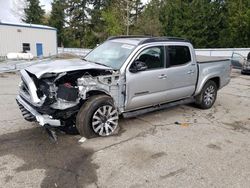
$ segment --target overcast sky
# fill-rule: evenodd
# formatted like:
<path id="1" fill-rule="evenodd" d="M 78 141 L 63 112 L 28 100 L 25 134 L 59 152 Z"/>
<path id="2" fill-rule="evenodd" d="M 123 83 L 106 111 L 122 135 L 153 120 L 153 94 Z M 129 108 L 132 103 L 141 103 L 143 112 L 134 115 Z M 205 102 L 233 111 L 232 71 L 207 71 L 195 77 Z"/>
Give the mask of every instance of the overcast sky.
<path id="1" fill-rule="evenodd" d="M 15 15 L 13 9 L 13 4 L 16 4 L 13 2 L 18 2 L 18 0 L 0 0 L 0 20 L 4 22 L 20 22 L 20 20 L 19 16 Z M 46 13 L 47 12 L 51 10 L 51 6 L 50 4 L 52 0 L 40 0 L 42 6 L 43 5 L 44 5 L 44 9 L 46 9 Z"/>
<path id="2" fill-rule="evenodd" d="M 24 1 L 22 0 L 0 0 L 0 21 L 5 22 L 20 22 L 20 17 L 13 13 L 15 9 L 13 6 L 15 5 L 15 2 Z M 44 9 L 48 12 L 51 10 L 51 1 L 53 0 L 40 0 L 41 5 L 44 5 Z M 144 4 L 145 3 L 149 0 L 143 0 Z M 20 5 L 19 5 L 17 6 L 22 6 Z"/>

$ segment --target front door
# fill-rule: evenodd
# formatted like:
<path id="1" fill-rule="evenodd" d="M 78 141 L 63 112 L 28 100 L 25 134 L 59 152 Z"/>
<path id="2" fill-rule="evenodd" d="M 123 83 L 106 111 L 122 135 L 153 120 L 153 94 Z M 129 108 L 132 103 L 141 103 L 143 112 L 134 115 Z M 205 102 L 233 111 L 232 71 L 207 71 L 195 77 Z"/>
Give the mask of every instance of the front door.
<path id="1" fill-rule="evenodd" d="M 125 109 L 126 111 L 133 110 L 149 106 L 156 105 L 163 102 L 166 98 L 165 99 L 166 85 L 166 81 L 165 54 L 165 50 L 163 46 L 156 46 L 152 47 L 149 47 L 141 51 L 134 61 L 138 61 L 143 62 L 147 65 L 147 69 L 143 71 L 133 73 L 128 69 L 126 72 L 126 100 Z M 133 66 L 133 63 L 130 65 Z"/>
<path id="2" fill-rule="evenodd" d="M 39 57 L 43 56 L 43 47 L 42 43 L 37 43 L 36 46 L 37 53 L 37 57 Z"/>

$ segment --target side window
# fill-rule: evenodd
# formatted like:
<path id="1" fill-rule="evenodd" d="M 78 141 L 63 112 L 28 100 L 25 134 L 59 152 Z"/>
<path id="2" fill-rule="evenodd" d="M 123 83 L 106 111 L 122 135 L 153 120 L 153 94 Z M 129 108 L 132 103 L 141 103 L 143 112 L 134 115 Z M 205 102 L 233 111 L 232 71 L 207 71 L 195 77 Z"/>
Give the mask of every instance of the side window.
<path id="1" fill-rule="evenodd" d="M 187 63 L 191 61 L 191 56 L 190 52 L 189 47 L 185 46 L 167 46 L 167 50 L 169 59 L 169 66 L 172 67 L 170 66 L 182 65 Z"/>
<path id="2" fill-rule="evenodd" d="M 148 69 L 151 69 L 164 68 L 164 47 L 162 46 L 158 46 L 160 47 L 151 47 L 144 50 L 140 53 L 136 60 L 136 61 L 140 61 L 145 63 L 147 65 Z"/>
<path id="3" fill-rule="evenodd" d="M 23 52 L 26 53 L 28 51 L 30 51 L 30 43 L 24 43 L 22 44 L 23 46 Z"/>

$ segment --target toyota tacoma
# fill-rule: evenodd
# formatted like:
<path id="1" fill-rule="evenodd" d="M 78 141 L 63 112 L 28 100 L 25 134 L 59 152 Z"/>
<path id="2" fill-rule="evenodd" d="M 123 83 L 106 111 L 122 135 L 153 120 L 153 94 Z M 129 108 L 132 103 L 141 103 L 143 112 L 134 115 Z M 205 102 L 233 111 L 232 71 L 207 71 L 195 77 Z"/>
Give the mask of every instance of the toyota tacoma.
<path id="1" fill-rule="evenodd" d="M 194 103 L 202 109 L 208 109 L 212 107 L 216 99 L 217 91 L 228 84 L 230 80 L 231 66 L 230 60 L 224 59 L 196 56 L 192 44 L 187 40 L 179 38 L 166 37 L 126 36 L 110 37 L 105 42 L 94 49 L 82 59 L 60 60 L 54 60 L 37 64 L 20 71 L 22 80 L 19 93 L 16 99 L 23 116 L 28 121 L 37 121 L 40 125 L 49 129 L 62 128 L 75 128 L 83 137 L 90 138 L 96 136 L 108 136 L 116 133 L 118 129 L 118 120 L 122 117 L 134 117 L 149 112 L 181 104 Z"/>

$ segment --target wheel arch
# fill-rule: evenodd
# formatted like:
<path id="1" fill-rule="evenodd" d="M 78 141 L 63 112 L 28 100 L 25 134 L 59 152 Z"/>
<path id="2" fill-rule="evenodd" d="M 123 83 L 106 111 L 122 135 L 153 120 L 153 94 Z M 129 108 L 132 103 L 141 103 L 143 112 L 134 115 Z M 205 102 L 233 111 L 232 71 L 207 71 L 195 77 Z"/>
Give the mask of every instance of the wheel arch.
<path id="1" fill-rule="evenodd" d="M 216 85 L 218 90 L 220 89 L 221 85 L 221 78 L 218 76 L 213 76 L 209 77 L 203 80 L 199 86 L 198 86 L 196 91 L 195 94 L 196 95 L 198 95 L 199 94 L 206 83 L 211 80 L 212 81 L 214 81 Z"/>
<path id="2" fill-rule="evenodd" d="M 206 83 L 211 80 L 212 81 L 214 81 L 217 87 L 217 89 L 219 89 L 221 84 L 220 81 L 220 77 L 216 76 L 218 77 L 214 77 L 206 81 Z"/>
<path id="3" fill-rule="evenodd" d="M 112 98 L 112 97 L 107 91 L 103 90 L 91 90 L 86 93 L 86 98 L 89 98 L 90 96 L 99 95 L 106 95 Z"/>

